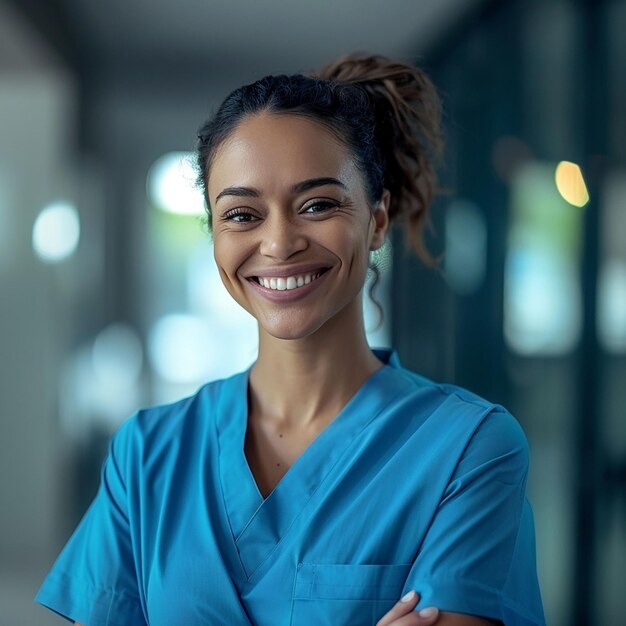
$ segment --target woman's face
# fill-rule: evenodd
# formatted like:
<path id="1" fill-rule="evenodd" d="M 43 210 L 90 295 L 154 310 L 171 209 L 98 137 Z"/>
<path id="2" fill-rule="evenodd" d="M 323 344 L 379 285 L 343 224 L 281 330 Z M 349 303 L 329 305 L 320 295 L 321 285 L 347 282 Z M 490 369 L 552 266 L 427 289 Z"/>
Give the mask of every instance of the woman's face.
<path id="1" fill-rule="evenodd" d="M 359 315 L 361 310 L 360 294 L 366 277 L 369 251 L 382 246 L 387 226 L 388 192 L 376 207 L 369 207 L 362 178 L 347 148 L 319 123 L 296 115 L 263 113 L 245 118 L 217 151 L 210 170 L 208 188 L 212 211 L 215 259 L 225 286 L 236 301 L 255 317 L 264 331 L 277 338 L 296 339 L 311 335 L 357 299 Z"/>

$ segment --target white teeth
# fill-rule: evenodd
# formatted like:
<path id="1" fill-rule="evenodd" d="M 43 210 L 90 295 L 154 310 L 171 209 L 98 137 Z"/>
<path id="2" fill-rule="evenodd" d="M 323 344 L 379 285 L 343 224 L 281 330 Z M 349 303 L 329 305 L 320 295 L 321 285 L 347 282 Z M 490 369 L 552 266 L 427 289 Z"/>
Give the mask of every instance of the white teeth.
<path id="1" fill-rule="evenodd" d="M 286 278 L 281 277 L 277 278 L 269 278 L 258 277 L 258 281 L 263 287 L 275 290 L 289 290 L 304 286 L 317 279 L 321 274 L 321 272 L 311 274 L 307 274 L 298 276 L 290 276 Z"/>

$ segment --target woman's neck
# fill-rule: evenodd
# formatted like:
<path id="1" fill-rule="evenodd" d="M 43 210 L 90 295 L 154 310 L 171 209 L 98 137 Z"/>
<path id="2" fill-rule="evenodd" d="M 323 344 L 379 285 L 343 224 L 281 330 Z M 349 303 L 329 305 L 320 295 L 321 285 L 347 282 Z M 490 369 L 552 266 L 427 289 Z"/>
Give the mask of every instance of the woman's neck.
<path id="1" fill-rule="evenodd" d="M 315 428 L 316 423 L 323 425 L 334 418 L 362 385 L 368 377 L 383 366 L 368 346 L 360 309 L 357 316 L 347 314 L 348 319 L 333 319 L 314 334 L 304 338 L 295 340 L 277 339 L 260 330 L 259 356 L 251 371 L 250 378 L 250 406 L 256 415 L 291 429 Z"/>

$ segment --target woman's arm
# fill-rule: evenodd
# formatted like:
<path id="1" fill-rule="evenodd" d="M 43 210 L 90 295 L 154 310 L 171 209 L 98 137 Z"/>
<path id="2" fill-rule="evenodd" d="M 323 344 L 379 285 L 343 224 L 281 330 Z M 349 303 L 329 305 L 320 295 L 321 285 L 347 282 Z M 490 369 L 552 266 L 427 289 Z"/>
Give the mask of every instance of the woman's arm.
<path id="1" fill-rule="evenodd" d="M 497 408 L 490 412 L 476 429 L 466 446 L 426 533 L 419 546 L 419 552 L 405 582 L 405 587 L 420 590 L 424 603 L 457 613 L 441 619 L 441 624 L 457 625 L 471 624 L 472 615 L 509 622 L 524 621 L 535 626 L 545 626 L 536 572 L 534 530 L 531 510 L 526 499 L 526 484 L 528 469 L 528 444 L 519 424 L 503 409 Z"/>
<path id="2" fill-rule="evenodd" d="M 102 468 L 100 485 L 96 496 L 53 566 L 36 596 L 37 603 L 78 624 L 93 625 L 102 621 L 101 615 L 110 615 L 109 620 L 118 623 L 120 616 L 124 616 L 128 624 L 147 626 L 141 604 L 137 576 L 142 564 L 136 563 L 131 537 L 129 499 L 127 488 L 127 479 L 136 475 L 134 461 L 134 447 L 139 439 L 137 431 L 137 419 L 128 419 L 111 440 L 108 454 Z"/>
<path id="3" fill-rule="evenodd" d="M 399 601 L 377 622 L 376 626 L 490 626 L 503 626 L 500 621 L 483 618 L 465 614 L 444 612 L 440 612 L 434 608 L 423 609 L 425 615 L 420 611 L 415 612 L 413 611 L 420 598 L 419 594 L 414 593 L 413 597 L 404 602 Z"/>

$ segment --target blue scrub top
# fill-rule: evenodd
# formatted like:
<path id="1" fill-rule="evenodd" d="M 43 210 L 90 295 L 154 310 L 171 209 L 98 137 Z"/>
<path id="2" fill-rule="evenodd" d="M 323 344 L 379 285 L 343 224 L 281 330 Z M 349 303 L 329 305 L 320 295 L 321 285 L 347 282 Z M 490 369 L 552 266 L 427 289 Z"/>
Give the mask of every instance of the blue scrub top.
<path id="1" fill-rule="evenodd" d="M 249 625 L 268 626 L 373 625 L 411 588 L 422 594 L 418 609 L 427 606 L 502 620 L 506 626 L 535 626 L 545 624 L 536 572 L 533 516 L 525 494 L 528 466 L 528 443 L 517 421 L 505 410 L 455 386 L 436 384 L 402 367 L 395 353 L 374 351 L 387 364 L 368 379 L 340 413 L 305 450 L 266 499 L 261 496 L 244 455 L 249 370 L 202 387 L 194 396 L 168 405 L 141 410 L 125 422 L 113 438 L 103 468 L 98 494 L 37 593 L 36 601 L 68 618 L 91 626 L 161 626 Z"/>

